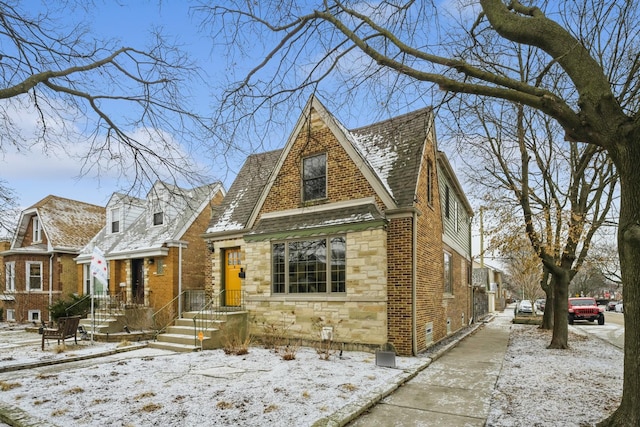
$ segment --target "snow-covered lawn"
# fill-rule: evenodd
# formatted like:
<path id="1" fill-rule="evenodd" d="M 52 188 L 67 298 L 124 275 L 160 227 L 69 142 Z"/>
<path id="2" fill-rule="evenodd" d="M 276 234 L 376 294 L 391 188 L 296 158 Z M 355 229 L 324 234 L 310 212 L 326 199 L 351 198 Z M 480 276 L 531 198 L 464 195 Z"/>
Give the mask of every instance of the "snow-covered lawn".
<path id="1" fill-rule="evenodd" d="M 60 426 L 75 425 L 108 426 L 186 426 L 191 425 L 308 426 L 350 404 L 366 401 L 410 371 L 425 363 L 427 358 L 397 358 L 397 369 L 377 367 L 374 354 L 359 352 L 334 353 L 324 361 L 314 349 L 299 348 L 293 360 L 284 360 L 281 353 L 253 346 L 245 356 L 227 355 L 221 350 L 182 354 L 146 348 L 107 357 L 20 371 L 0 373 L 0 403 L 19 408 L 38 418 Z M 547 350 L 552 334 L 534 326 L 511 325 L 504 313 L 487 326 L 511 328 L 511 336 L 501 373 L 492 398 L 487 426 L 591 426 L 616 409 L 621 397 L 623 368 L 623 352 L 596 338 L 570 332 L 570 350 Z M 0 368 L 12 364 L 66 358 L 116 348 L 118 344 L 82 342 L 79 346 L 68 345 L 64 352 L 56 352 L 55 341 L 42 352 L 37 334 L 25 341 L 25 332 L 9 331 L 0 324 Z"/>
<path id="2" fill-rule="evenodd" d="M 552 350 L 546 348 L 551 341 L 551 331 L 540 331 L 537 326 L 521 325 L 512 325 L 509 344 L 500 376 L 493 394 L 487 426 L 503 427 L 512 426 L 577 426 L 584 427 L 594 425 L 616 409 L 622 396 L 623 365 L 623 351 L 599 339 L 569 331 L 569 350 Z"/>

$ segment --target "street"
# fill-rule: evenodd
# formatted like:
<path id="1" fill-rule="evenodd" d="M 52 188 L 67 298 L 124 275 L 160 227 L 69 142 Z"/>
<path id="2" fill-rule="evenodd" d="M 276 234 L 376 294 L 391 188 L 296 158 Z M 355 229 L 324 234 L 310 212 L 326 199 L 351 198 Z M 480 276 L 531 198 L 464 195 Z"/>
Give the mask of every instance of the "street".
<path id="1" fill-rule="evenodd" d="M 599 338 L 621 349 L 624 349 L 624 317 L 622 313 L 610 312 L 605 312 L 605 325 L 599 325 L 595 322 L 576 322 L 573 326 L 569 326 L 570 329 L 573 328 L 579 331 Z"/>

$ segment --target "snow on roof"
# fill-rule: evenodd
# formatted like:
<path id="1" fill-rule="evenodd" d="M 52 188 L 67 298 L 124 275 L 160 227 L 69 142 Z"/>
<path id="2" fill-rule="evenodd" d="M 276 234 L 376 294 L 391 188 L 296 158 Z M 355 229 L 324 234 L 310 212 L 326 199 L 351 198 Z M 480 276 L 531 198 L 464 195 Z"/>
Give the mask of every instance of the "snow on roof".
<path id="1" fill-rule="evenodd" d="M 50 245 L 54 250 L 61 249 L 72 251 L 78 251 L 103 227 L 105 220 L 105 208 L 103 207 L 65 198 L 49 195 L 21 214 L 21 225 L 17 231 L 23 235 L 31 217 L 37 215 Z M 22 244 L 22 236 L 16 240 L 16 247 Z"/>

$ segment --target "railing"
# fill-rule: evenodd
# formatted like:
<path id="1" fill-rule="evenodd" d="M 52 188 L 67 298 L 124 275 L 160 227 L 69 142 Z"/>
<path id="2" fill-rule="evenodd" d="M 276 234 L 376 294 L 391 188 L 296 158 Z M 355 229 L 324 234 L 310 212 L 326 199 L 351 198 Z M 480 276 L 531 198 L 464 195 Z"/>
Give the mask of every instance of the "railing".
<path id="1" fill-rule="evenodd" d="M 158 335 L 164 332 L 167 328 L 169 326 L 174 323 L 177 318 L 179 318 L 179 314 L 180 310 L 177 310 L 179 300 L 186 301 L 187 299 L 186 294 L 190 291 L 184 291 L 174 298 L 158 310 L 152 315 L 152 323 L 155 331 L 154 340 L 156 340 Z"/>
<path id="2" fill-rule="evenodd" d="M 194 334 L 194 346 L 198 346 L 199 335 L 206 336 L 206 334 L 212 327 L 215 322 L 220 320 L 221 314 L 225 312 L 242 311 L 245 309 L 245 292 L 241 290 L 233 291 L 226 291 L 224 290 L 211 298 L 203 307 L 200 311 L 193 316 Z"/>

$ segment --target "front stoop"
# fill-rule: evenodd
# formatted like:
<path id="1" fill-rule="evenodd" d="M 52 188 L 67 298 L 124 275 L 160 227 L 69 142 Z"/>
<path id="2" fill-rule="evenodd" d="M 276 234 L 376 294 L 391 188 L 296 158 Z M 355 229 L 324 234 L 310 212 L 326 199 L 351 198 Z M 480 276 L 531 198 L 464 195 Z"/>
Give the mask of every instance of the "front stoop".
<path id="1" fill-rule="evenodd" d="M 174 325 L 167 328 L 166 332 L 158 335 L 157 340 L 149 343 L 149 347 L 169 350 L 179 352 L 189 352 L 222 348 L 225 343 L 225 337 L 229 335 L 242 337 L 246 337 L 248 313 L 244 311 L 233 312 L 208 313 L 188 312 L 183 313 L 183 317 L 175 320 Z M 202 341 L 199 335 L 202 331 Z"/>

